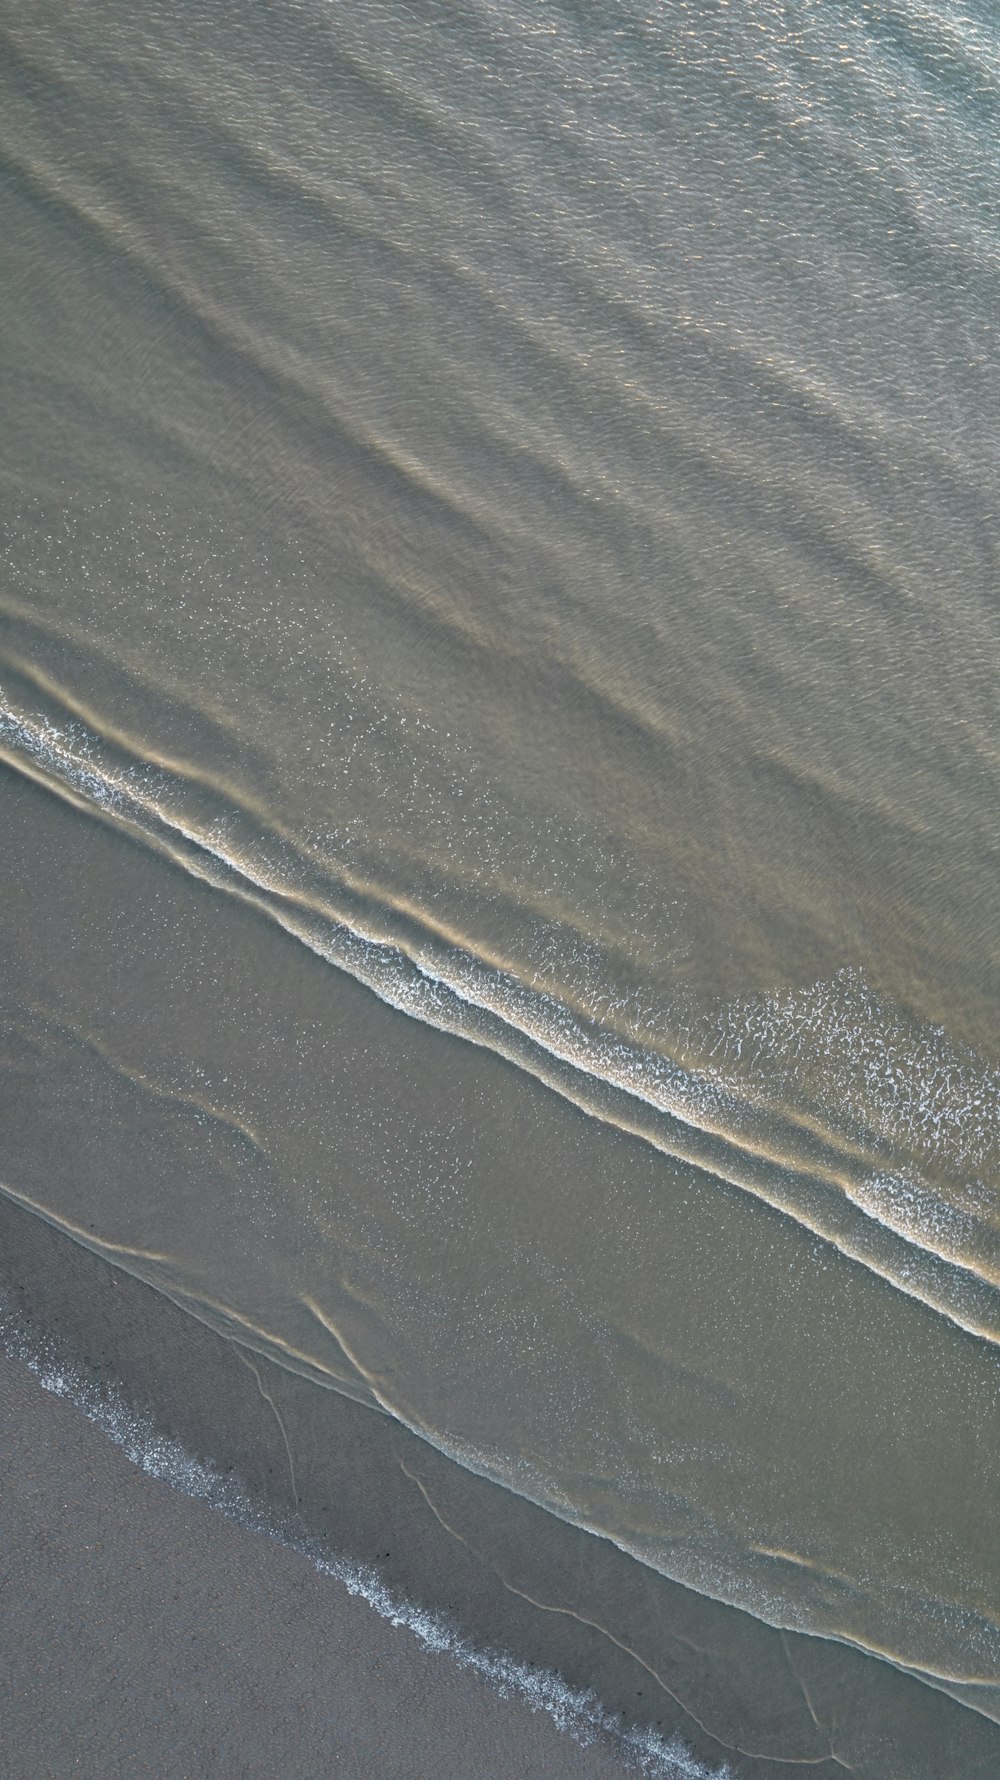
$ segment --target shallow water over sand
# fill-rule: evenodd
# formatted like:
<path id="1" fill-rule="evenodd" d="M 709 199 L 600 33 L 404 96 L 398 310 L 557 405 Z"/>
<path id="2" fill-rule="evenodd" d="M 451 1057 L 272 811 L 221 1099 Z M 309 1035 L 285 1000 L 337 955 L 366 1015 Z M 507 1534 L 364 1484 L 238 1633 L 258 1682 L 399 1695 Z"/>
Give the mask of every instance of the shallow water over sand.
<path id="1" fill-rule="evenodd" d="M 670 1576 L 784 1626 L 839 1637 L 913 1668 L 992 1716 L 998 1667 L 995 1410 L 1000 1303 L 996 661 L 996 222 L 986 181 L 997 103 L 997 36 L 985 12 L 820 9 L 494 7 L 460 9 L 116 7 L 6 15 L 2 151 L 9 253 L 0 716 L 10 880 L 3 907 L 11 1102 L 0 1177 L 9 1194 L 271 1358 L 385 1408 L 455 1458 L 616 1541 Z"/>

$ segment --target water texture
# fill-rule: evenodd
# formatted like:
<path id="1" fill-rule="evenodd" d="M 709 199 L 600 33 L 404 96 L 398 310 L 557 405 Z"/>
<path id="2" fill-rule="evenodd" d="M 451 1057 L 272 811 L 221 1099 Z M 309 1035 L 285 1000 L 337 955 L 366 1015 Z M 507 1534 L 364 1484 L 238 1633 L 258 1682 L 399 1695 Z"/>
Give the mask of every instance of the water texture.
<path id="1" fill-rule="evenodd" d="M 809 4 L 318 4 L 122 7 L 104 0 L 84 10 L 4 8 L 0 166 L 6 224 L 0 731 L 12 872 L 4 916 L 8 1107 L 3 1190 L 261 1353 L 393 1413 L 450 1455 L 619 1543 L 664 1573 L 785 1627 L 843 1638 L 1000 1717 L 995 1496 L 1000 1319 L 997 617 L 997 28 L 987 7 Z"/>

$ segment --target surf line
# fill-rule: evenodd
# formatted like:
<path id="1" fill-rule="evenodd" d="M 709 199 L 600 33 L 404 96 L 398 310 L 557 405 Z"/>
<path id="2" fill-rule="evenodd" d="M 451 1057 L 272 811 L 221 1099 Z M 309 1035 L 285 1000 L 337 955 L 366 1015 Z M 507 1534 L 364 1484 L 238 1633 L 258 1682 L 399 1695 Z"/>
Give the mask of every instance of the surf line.
<path id="1" fill-rule="evenodd" d="M 224 890 L 265 915 L 327 963 L 348 973 L 398 1012 L 499 1055 L 587 1114 L 764 1202 L 893 1287 L 950 1321 L 970 1336 L 1000 1347 L 1000 1295 L 989 1279 L 881 1220 L 876 1202 L 863 1203 L 833 1168 L 795 1166 L 775 1148 L 748 1141 L 736 1102 L 707 1077 L 689 1076 L 675 1064 L 657 1082 L 658 1096 L 639 1077 L 640 1059 L 628 1056 L 617 1035 L 587 1035 L 561 1005 L 541 996 L 531 1008 L 523 985 L 487 970 L 474 955 L 452 946 L 450 969 L 440 956 L 421 955 L 420 939 L 375 931 L 372 923 L 309 895 L 271 869 L 260 869 L 220 844 L 219 832 L 205 833 L 169 804 L 184 789 L 160 763 L 152 764 L 129 742 L 132 764 L 124 770 L 104 764 L 99 736 L 75 720 L 65 726 L 19 712 L 0 695 L 0 759 L 32 781 L 158 852 L 210 886 Z"/>

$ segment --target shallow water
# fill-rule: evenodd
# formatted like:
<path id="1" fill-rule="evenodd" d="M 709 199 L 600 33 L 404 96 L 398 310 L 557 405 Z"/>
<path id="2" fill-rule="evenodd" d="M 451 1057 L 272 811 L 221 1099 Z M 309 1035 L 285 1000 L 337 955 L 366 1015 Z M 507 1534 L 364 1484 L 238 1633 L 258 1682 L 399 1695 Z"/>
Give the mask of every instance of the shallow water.
<path id="1" fill-rule="evenodd" d="M 12 883 L 5 897 L 12 1106 L 2 1170 L 6 1191 L 265 1353 L 387 1409 L 456 1458 L 619 1542 L 665 1573 L 786 1627 L 823 1632 L 886 1655 L 996 1715 L 995 1409 L 1000 1302 L 996 660 L 996 218 L 992 186 L 1000 41 L 987 9 L 788 5 L 355 7 L 308 5 L 6 11 L 2 139 L 9 255 L 0 714 Z M 351 978 L 412 1019 L 393 1023 Z"/>

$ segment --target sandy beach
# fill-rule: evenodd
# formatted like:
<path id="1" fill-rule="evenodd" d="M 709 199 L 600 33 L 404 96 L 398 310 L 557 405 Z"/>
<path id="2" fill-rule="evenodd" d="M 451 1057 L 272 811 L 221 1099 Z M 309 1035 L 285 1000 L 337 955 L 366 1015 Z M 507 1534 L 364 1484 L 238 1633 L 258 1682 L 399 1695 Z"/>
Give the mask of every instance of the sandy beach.
<path id="1" fill-rule="evenodd" d="M 430 1611 L 479 1650 L 508 1652 L 523 1668 L 558 1672 L 570 1690 L 593 1690 L 606 1725 L 682 1745 L 692 1770 L 756 1780 L 803 1759 L 821 1780 L 843 1773 L 844 1753 L 871 1780 L 906 1780 L 934 1759 L 937 1773 L 967 1780 L 995 1771 L 996 1728 L 932 1690 L 840 1646 L 784 1634 L 652 1575 L 614 1548 L 453 1465 L 385 1417 L 238 1352 L 165 1299 L 11 1205 L 0 1210 L 0 1287 L 6 1307 L 2 1408 L 10 1468 L 5 1489 L 4 1649 L 8 1656 L 4 1741 L 8 1753 L 30 1749 L 32 1774 L 155 1772 L 177 1777 L 333 1771 L 351 1775 L 606 1775 L 643 1771 L 638 1749 L 570 1710 L 565 1731 L 514 1688 L 511 1698 L 385 1620 L 299 1553 L 145 1473 L 73 1404 L 72 1395 L 112 1406 L 105 1423 L 138 1452 L 158 1429 L 236 1490 L 244 1519 L 291 1523 L 291 1457 L 298 1499 L 295 1535 L 380 1577 L 396 1598 Z M 46 1392 L 24 1365 L 24 1354 L 44 1355 L 43 1371 L 77 1378 L 69 1399 Z M 685 1769 L 661 1757 L 646 1773 L 683 1777 Z M 839 1759 L 821 1757 L 836 1737 Z M 46 1709 L 59 1683 L 59 1711 Z"/>
<path id="2" fill-rule="evenodd" d="M 275 1775 L 462 1779 L 475 1773 L 503 1780 L 610 1780 L 624 1770 L 607 1743 L 584 1749 L 519 1697 L 502 1699 L 488 1683 L 396 1628 L 298 1554 L 237 1525 L 138 1469 L 69 1402 L 43 1389 L 25 1365 L 0 1359 L 0 1429 L 5 1453 L 1 1618 L 4 1670 L 0 1767 L 4 1774 L 58 1780 L 65 1776 L 157 1776 L 161 1780 L 270 1780 Z"/>

